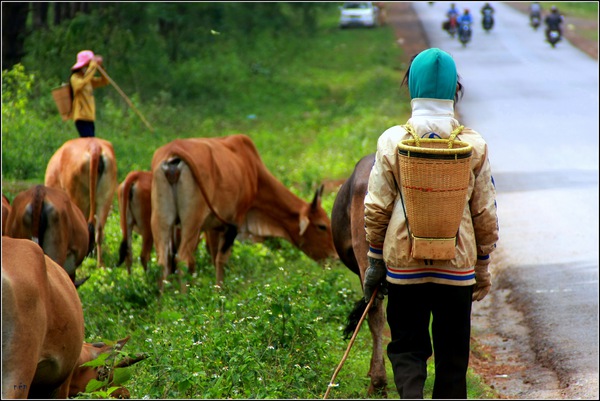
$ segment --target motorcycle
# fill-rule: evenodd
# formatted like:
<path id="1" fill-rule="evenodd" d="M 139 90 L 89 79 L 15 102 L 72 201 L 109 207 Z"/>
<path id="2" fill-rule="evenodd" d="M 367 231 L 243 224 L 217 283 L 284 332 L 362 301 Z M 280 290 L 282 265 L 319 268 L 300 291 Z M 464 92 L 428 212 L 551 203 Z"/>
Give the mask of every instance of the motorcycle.
<path id="1" fill-rule="evenodd" d="M 443 23 L 443 29 L 447 31 L 451 37 L 455 37 L 455 36 L 457 32 L 457 17 L 453 15 L 448 20 Z"/>
<path id="2" fill-rule="evenodd" d="M 541 19 L 539 14 L 535 13 L 530 15 L 530 25 L 535 29 L 533 30 L 537 30 L 541 23 Z"/>
<path id="3" fill-rule="evenodd" d="M 561 40 L 561 35 L 558 29 L 550 29 L 546 31 L 546 38 L 553 48 L 555 47 L 557 43 Z"/>
<path id="4" fill-rule="evenodd" d="M 485 31 L 488 32 L 492 29 L 494 22 L 494 20 L 490 10 L 485 10 L 484 13 L 482 22 L 482 26 Z"/>
<path id="5" fill-rule="evenodd" d="M 466 44 L 470 41 L 472 33 L 472 29 L 469 23 L 462 22 L 459 26 L 458 38 L 464 47 L 466 47 Z"/>

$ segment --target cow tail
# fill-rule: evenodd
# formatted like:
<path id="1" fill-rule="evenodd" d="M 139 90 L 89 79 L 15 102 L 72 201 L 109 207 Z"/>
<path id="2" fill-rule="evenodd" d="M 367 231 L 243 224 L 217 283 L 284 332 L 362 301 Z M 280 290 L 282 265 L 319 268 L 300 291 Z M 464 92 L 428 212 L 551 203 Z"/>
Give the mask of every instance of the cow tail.
<path id="1" fill-rule="evenodd" d="M 359 299 L 361 300 L 356 301 L 355 305 L 353 309 L 348 316 L 347 320 L 347 324 L 343 331 L 344 339 L 346 340 L 350 339 L 355 331 L 362 316 L 368 304 L 364 300 L 364 298 Z"/>
<path id="2" fill-rule="evenodd" d="M 123 189 L 120 195 L 121 197 L 119 200 L 120 225 L 122 234 L 122 239 L 119 251 L 119 260 L 117 266 L 120 266 L 124 261 L 130 249 L 128 228 L 127 225 L 127 216 L 131 194 L 131 189 L 138 178 L 138 172 L 128 174 L 123 184 Z"/>
<path id="3" fill-rule="evenodd" d="M 96 209 L 97 199 L 96 200 L 98 182 L 104 169 L 104 161 L 102 157 L 102 148 L 95 142 L 91 142 L 89 150 L 90 157 L 89 174 L 89 191 L 90 207 L 88 219 L 88 230 L 90 237 L 90 248 L 93 248 L 93 241 L 95 241 L 96 213 Z"/>
<path id="4" fill-rule="evenodd" d="M 46 193 L 45 187 L 42 185 L 36 185 L 31 206 L 32 218 L 32 223 L 31 230 L 32 240 L 38 244 L 39 246 L 43 248 L 43 238 L 48 225 L 48 218 L 44 208 L 44 204 Z"/>

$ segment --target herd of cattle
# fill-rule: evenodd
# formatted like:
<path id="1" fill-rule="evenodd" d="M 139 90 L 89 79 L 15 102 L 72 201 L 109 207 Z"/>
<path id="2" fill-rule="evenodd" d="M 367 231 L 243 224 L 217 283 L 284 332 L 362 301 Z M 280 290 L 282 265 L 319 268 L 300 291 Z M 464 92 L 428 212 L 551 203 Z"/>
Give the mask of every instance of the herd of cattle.
<path id="1" fill-rule="evenodd" d="M 161 294 L 168 275 L 177 272 L 182 293 L 186 293 L 185 272 L 195 273 L 195 251 L 203 238 L 216 270 L 216 284 L 223 284 L 225 266 L 235 239 L 277 237 L 285 239 L 316 261 L 338 257 L 362 279 L 366 265 L 366 257 L 362 202 L 372 160 L 365 164 L 361 174 L 354 173 L 342 186 L 334 204 L 331 221 L 321 205 L 322 185 L 310 203 L 300 199 L 275 178 L 264 165 L 254 144 L 248 136 L 239 134 L 222 137 L 177 139 L 157 149 L 152 159 L 150 171 L 131 171 L 117 188 L 117 162 L 111 142 L 97 138 L 78 138 L 65 142 L 50 159 L 46 171 L 44 185 L 37 185 L 16 195 L 11 205 L 6 197 L 2 196 L 2 398 L 66 398 L 84 390 L 88 381 L 99 376 L 98 368 L 84 368 L 80 366 L 103 352 L 113 352 L 113 347 L 84 343 L 84 320 L 75 277 L 76 268 L 95 251 L 98 266 L 103 267 L 102 250 L 105 225 L 117 191 L 122 238 L 118 265 L 125 263 L 130 274 L 133 260 L 131 247 L 133 232 L 137 232 L 142 238 L 141 263 L 146 271 L 153 245 L 161 271 L 157 284 Z M 385 388 L 386 380 L 382 351 L 383 308 L 381 303 L 368 314 L 374 345 L 370 371 L 371 381 L 370 391 Z M 125 398 L 128 394 L 126 389 L 119 389 L 118 395 Z M 123 363 L 136 363 L 140 358 Z"/>

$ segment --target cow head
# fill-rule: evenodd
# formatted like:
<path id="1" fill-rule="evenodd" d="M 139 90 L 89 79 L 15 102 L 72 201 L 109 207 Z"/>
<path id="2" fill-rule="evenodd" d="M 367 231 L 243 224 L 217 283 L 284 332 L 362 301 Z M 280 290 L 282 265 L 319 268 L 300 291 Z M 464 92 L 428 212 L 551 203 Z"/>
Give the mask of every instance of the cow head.
<path id="1" fill-rule="evenodd" d="M 317 261 L 323 260 L 329 258 L 338 258 L 334 245 L 332 237 L 331 222 L 325 211 L 321 205 L 321 199 L 324 187 L 322 184 L 317 190 L 311 204 L 308 203 L 302 207 L 299 216 L 299 234 L 300 238 L 298 246 L 303 252 L 313 259 Z"/>
<path id="2" fill-rule="evenodd" d="M 120 351 L 130 338 L 128 335 L 126 338 L 119 340 L 113 345 L 108 345 L 102 342 L 94 343 L 84 343 L 77 366 L 73 372 L 69 392 L 69 397 L 73 397 L 81 392 L 85 392 L 88 383 L 93 379 L 100 381 L 109 380 L 109 384 L 113 379 L 113 372 L 112 367 L 117 368 L 122 368 L 130 366 L 146 358 L 146 355 L 139 354 L 134 357 L 127 357 L 113 365 L 106 363 L 100 366 L 81 366 L 96 359 L 102 354 L 109 354 L 106 360 L 112 363 L 111 359 L 116 352 Z M 130 398 L 129 392 L 125 387 L 121 386 L 110 394 L 112 397 L 124 399 Z"/>

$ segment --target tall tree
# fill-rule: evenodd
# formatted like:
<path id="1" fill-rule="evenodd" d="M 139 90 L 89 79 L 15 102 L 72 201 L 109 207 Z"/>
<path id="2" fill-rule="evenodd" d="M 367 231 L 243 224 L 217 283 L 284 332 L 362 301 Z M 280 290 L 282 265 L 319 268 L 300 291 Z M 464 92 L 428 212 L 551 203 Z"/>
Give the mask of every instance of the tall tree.
<path id="1" fill-rule="evenodd" d="M 29 3 L 25 2 L 2 2 L 2 70 L 9 69 L 20 61 L 24 54 L 24 44 L 27 32 L 26 23 L 29 11 Z"/>

